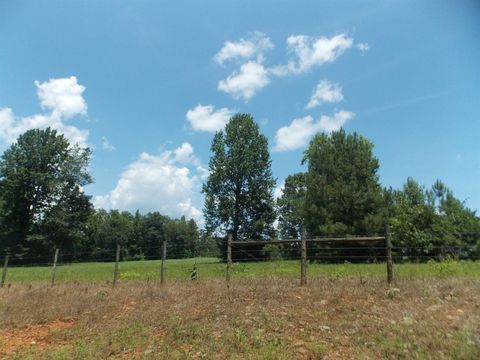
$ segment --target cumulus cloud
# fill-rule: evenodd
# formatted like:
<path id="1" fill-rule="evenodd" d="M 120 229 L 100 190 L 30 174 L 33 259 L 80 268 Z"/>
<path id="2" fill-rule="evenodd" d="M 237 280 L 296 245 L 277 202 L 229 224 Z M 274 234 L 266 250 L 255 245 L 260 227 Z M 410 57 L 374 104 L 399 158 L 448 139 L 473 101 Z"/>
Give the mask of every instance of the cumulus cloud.
<path id="1" fill-rule="evenodd" d="M 234 114 L 234 110 L 226 108 L 221 108 L 216 111 L 214 105 L 203 105 L 199 104 L 194 108 L 187 111 L 186 116 L 187 121 L 189 122 L 192 128 L 197 131 L 215 132 L 224 128 L 225 125 L 233 114 Z"/>
<path id="2" fill-rule="evenodd" d="M 319 123 L 319 127 L 322 131 L 329 132 L 336 131 L 340 129 L 347 121 L 352 119 L 356 115 L 350 111 L 341 110 L 330 117 L 325 115 L 321 116 Z"/>
<path id="3" fill-rule="evenodd" d="M 194 154 L 194 150 L 191 144 L 187 142 L 186 142 L 181 145 L 181 146 L 177 148 L 173 151 L 175 158 L 176 161 L 183 164 L 194 163 L 198 161 L 195 157 Z"/>
<path id="4" fill-rule="evenodd" d="M 214 57 L 214 59 L 217 63 L 222 64 L 227 61 L 230 60 L 249 59 L 256 55 L 262 54 L 265 51 L 273 48 L 273 44 L 270 39 L 264 34 L 260 32 L 253 32 L 249 38 L 245 39 L 241 38 L 239 41 L 227 41 L 222 48 Z"/>
<path id="5" fill-rule="evenodd" d="M 290 125 L 278 129 L 275 138 L 276 143 L 275 147 L 275 151 L 284 151 L 293 150 L 301 147 L 305 145 L 308 141 L 319 129 L 318 124 L 314 123 L 314 120 L 312 116 L 309 115 L 302 118 L 297 118 L 292 121 Z"/>
<path id="6" fill-rule="evenodd" d="M 333 62 L 350 47 L 357 46 L 363 54 L 369 47 L 367 43 L 354 44 L 354 39 L 344 33 L 329 37 L 313 37 L 305 35 L 292 35 L 287 38 L 287 50 L 290 56 L 286 64 L 273 66 L 264 65 L 264 51 L 273 48 L 273 42 L 264 34 L 258 32 L 246 40 L 242 38 L 237 42 L 229 41 L 225 42 L 223 47 L 213 58 L 218 63 L 223 64 L 228 60 L 240 60 L 244 62 L 225 79 L 219 81 L 217 89 L 231 95 L 236 99 L 242 99 L 246 101 L 253 97 L 259 90 L 268 85 L 273 77 L 278 77 L 301 74 L 310 71 L 313 67 Z"/>
<path id="7" fill-rule="evenodd" d="M 84 147 L 88 147 L 87 140 L 89 135 L 89 131 L 85 129 L 80 129 L 72 125 L 69 125 L 65 123 L 63 118 L 57 113 L 43 114 L 37 114 L 29 117 L 19 118 L 14 116 L 12 109 L 8 108 L 2 108 L 0 111 L 0 143 L 4 143 L 6 145 L 13 143 L 19 136 L 28 130 L 37 128 L 42 129 L 49 127 L 56 130 L 63 135 L 73 144 L 78 144 Z"/>
<path id="8" fill-rule="evenodd" d="M 323 103 L 334 103 L 342 101 L 343 99 L 342 89 L 340 85 L 336 83 L 332 83 L 331 81 L 327 80 L 321 80 L 318 84 L 308 103 L 306 107 L 308 109 L 314 108 Z"/>
<path id="9" fill-rule="evenodd" d="M 81 94 L 86 88 L 78 83 L 76 77 L 72 77 L 63 79 L 52 79 L 42 83 L 35 81 L 38 95 L 42 109 L 47 110 L 45 114 L 36 114 L 31 116 L 19 118 L 15 116 L 11 108 L 0 108 L 0 144 L 7 145 L 13 143 L 17 138 L 21 134 L 28 130 L 36 128 L 44 129 L 49 127 L 56 130 L 61 133 L 72 143 L 77 143 L 81 146 L 86 147 L 89 131 L 85 129 L 80 129 L 73 125 L 65 123 L 76 115 L 87 115 L 87 105 Z"/>
<path id="10" fill-rule="evenodd" d="M 68 78 L 52 79 L 42 83 L 35 81 L 35 84 L 37 88 L 37 94 L 39 98 L 42 109 L 52 110 L 53 112 L 57 112 L 62 116 L 66 118 L 70 118 L 78 114 L 85 115 L 87 114 L 87 105 L 82 95 L 85 89 L 85 87 L 79 84 L 75 75 Z"/>
<path id="11" fill-rule="evenodd" d="M 290 125 L 278 129 L 275 138 L 275 145 L 274 150 L 280 152 L 294 150 L 305 146 L 315 133 L 320 131 L 329 132 L 339 130 L 346 122 L 354 117 L 354 113 L 349 111 L 342 110 L 331 116 L 324 115 L 320 117 L 319 121 L 315 122 L 312 116 L 309 115 L 302 118 L 297 118 L 292 121 Z"/>
<path id="12" fill-rule="evenodd" d="M 209 176 L 209 171 L 203 166 L 201 161 L 194 155 L 194 150 L 191 144 L 185 141 L 181 146 L 177 148 L 173 151 L 174 159 L 177 162 L 184 165 L 189 165 L 194 166 L 197 172 L 201 179 L 205 179 Z"/>
<path id="13" fill-rule="evenodd" d="M 200 163 L 193 153 L 193 147 L 187 142 L 172 151 L 168 150 L 156 155 L 149 154 L 144 152 L 124 170 L 119 179 L 115 188 L 108 194 L 95 197 L 94 204 L 97 208 L 114 209 L 133 211 L 140 209 L 144 211 L 159 211 L 164 214 L 174 217 L 186 216 L 202 223 L 202 213 L 194 204 L 194 195 L 199 192 L 200 178 L 197 174 Z"/>
<path id="14" fill-rule="evenodd" d="M 224 80 L 220 80 L 218 84 L 218 90 L 228 93 L 237 99 L 242 98 L 247 101 L 254 96 L 256 92 L 266 86 L 270 82 L 268 70 L 265 68 L 261 61 L 250 61 L 241 65 L 240 69 L 234 72 Z"/>
<path id="15" fill-rule="evenodd" d="M 312 67 L 335 61 L 342 53 L 353 45 L 353 39 L 344 34 L 340 34 L 332 37 L 322 37 L 316 38 L 304 35 L 292 35 L 287 38 L 287 47 L 293 58 L 288 61 L 286 65 L 282 65 L 272 68 L 271 72 L 278 76 L 308 72 Z"/>

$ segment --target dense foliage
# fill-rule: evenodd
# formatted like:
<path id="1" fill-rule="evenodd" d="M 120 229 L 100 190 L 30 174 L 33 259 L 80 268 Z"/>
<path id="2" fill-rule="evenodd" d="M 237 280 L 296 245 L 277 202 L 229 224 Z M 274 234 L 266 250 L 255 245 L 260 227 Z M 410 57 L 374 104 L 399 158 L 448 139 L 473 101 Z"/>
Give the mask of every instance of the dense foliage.
<path id="1" fill-rule="evenodd" d="M 379 166 L 379 161 L 373 155 L 373 144 L 362 136 L 355 133 L 349 134 L 342 130 L 328 134 L 319 134 L 314 137 L 305 153 L 303 162 L 307 164 L 308 169 L 306 173 L 305 222 L 308 233 L 312 236 L 353 234 L 358 235 L 373 234 L 383 232 L 386 220 L 382 215 L 382 191 L 377 173 Z"/>
<path id="2" fill-rule="evenodd" d="M 453 252 L 463 257 L 478 257 L 480 253 L 480 221 L 475 212 L 467 208 L 463 202 L 454 197 L 453 193 L 441 181 L 437 180 L 430 190 L 424 188 L 411 178 L 408 178 L 402 190 L 389 190 L 390 199 L 391 225 L 394 245 L 398 247 L 398 252 L 409 259 L 414 258 L 444 257 Z"/>
<path id="3" fill-rule="evenodd" d="M 438 179 L 429 191 L 409 177 L 402 190 L 382 189 L 377 173 L 380 164 L 373 154 L 373 143 L 357 134 L 348 134 L 343 130 L 325 134 L 319 134 L 314 137 L 304 155 L 303 162 L 307 164 L 307 173 L 299 173 L 286 177 L 282 195 L 277 200 L 277 207 L 279 215 L 279 233 L 282 238 L 299 238 L 301 228 L 305 226 L 309 237 L 344 235 L 364 235 L 383 234 L 387 223 L 391 225 L 392 240 L 397 261 L 402 260 L 425 260 L 435 258 L 444 258 L 451 255 L 466 258 L 478 258 L 480 254 L 480 219 Z M 366 247 L 362 249 L 354 249 L 343 246 L 312 246 L 308 251 L 313 257 L 317 256 L 323 260 L 342 261 L 346 259 L 360 261 L 384 256 L 381 248 L 375 251 Z M 291 250 L 283 253 L 291 254 Z"/>
<path id="4" fill-rule="evenodd" d="M 279 224 L 278 228 L 280 237 L 284 239 L 295 238 L 300 238 L 302 229 L 301 228 L 304 223 L 304 205 L 306 193 L 305 173 L 296 173 L 296 174 L 288 176 L 285 180 L 281 196 L 277 200 L 278 217 Z"/>
<path id="5" fill-rule="evenodd" d="M 204 212 L 207 228 L 210 233 L 231 233 L 234 240 L 251 239 L 270 239 L 274 234 L 273 224 L 275 220 L 273 193 L 275 182 L 271 170 L 271 161 L 266 137 L 259 132 L 259 128 L 251 116 L 247 114 L 237 114 L 231 118 L 224 131 L 216 132 L 211 147 L 212 155 L 209 165 L 210 174 L 203 188 L 205 196 L 205 208 Z"/>
<path id="6" fill-rule="evenodd" d="M 51 129 L 41 130 L 33 129 L 21 135 L 15 143 L 3 153 L 0 161 L 1 233 L 0 250 L 28 256 L 43 254 L 55 247 L 71 250 L 72 245 L 81 238 L 86 221 L 92 211 L 89 197 L 84 194 L 82 187 L 92 182 L 87 168 L 91 153 L 89 149 L 70 145 L 64 136 Z"/>
<path id="7" fill-rule="evenodd" d="M 94 211 L 89 196 L 85 195 L 82 188 L 93 181 L 87 170 L 91 153 L 90 149 L 70 145 L 64 136 L 49 128 L 45 130 L 29 130 L 4 152 L 0 161 L 0 253 L 10 253 L 17 259 L 23 259 L 23 263 L 48 261 L 55 248 L 60 248 L 63 259 L 79 260 L 92 259 L 107 260 L 112 258 L 117 244 L 122 245 L 122 256 L 127 259 L 159 257 L 162 242 L 167 240 L 169 257 L 183 258 L 199 255 L 217 255 L 215 240 L 205 235 L 200 236 L 197 225 L 194 220 L 172 219 L 155 212 L 142 215 L 138 212 L 134 215 L 128 212 L 98 210 Z"/>
<path id="8" fill-rule="evenodd" d="M 117 243 L 122 247 L 121 256 L 125 259 L 156 259 L 161 257 L 163 241 L 166 241 L 168 258 L 184 258 L 198 256 L 218 256 L 215 240 L 200 233 L 196 223 L 193 219 L 187 220 L 183 217 L 179 219 L 172 219 L 157 212 L 153 212 L 142 215 L 138 211 L 134 214 L 124 211 L 112 210 L 108 212 L 100 208 L 88 220 L 84 242 L 80 243 L 76 249 L 77 253 L 73 256 L 94 259 L 112 259 Z"/>

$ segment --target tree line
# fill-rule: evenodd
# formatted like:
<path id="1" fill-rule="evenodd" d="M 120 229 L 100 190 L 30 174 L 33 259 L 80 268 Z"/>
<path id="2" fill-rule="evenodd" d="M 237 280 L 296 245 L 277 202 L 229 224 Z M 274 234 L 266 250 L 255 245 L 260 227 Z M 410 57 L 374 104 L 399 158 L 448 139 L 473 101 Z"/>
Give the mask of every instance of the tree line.
<path id="1" fill-rule="evenodd" d="M 373 153 L 374 143 L 357 133 L 346 133 L 343 129 L 314 136 L 301 159 L 306 171 L 289 175 L 285 180 L 281 197 L 274 199 L 276 180 L 272 174 L 268 141 L 250 114 L 237 114 L 232 117 L 223 130 L 216 133 L 212 141 L 208 178 L 203 185 L 205 229 L 200 229 L 193 219 L 172 219 L 155 211 L 145 214 L 114 210 L 95 209 L 82 188 L 93 181 L 87 169 L 92 151 L 69 143 L 64 136 L 51 129 L 42 130 L 36 129 L 25 132 L 3 154 L 0 160 L 0 253 L 9 253 L 28 262 L 31 257 L 50 256 L 54 248 L 59 248 L 73 260 L 110 259 L 117 244 L 122 245 L 122 257 L 126 259 L 159 258 L 162 241 L 167 241 L 169 257 L 218 256 L 224 254 L 226 234 L 231 234 L 234 240 L 286 238 L 299 238 L 302 233 L 309 237 L 344 235 L 366 235 L 383 234 L 388 223 L 391 229 L 393 245 L 398 255 L 406 259 L 440 257 L 453 253 L 466 258 L 474 258 L 480 255 L 480 218 L 444 184 L 439 180 L 427 189 L 409 177 L 401 189 L 386 188 L 381 185 L 378 173 L 380 163 Z M 263 248 L 244 248 L 244 252 L 252 258 L 295 255 L 296 247 L 269 247 Z M 330 249 L 337 257 L 360 255 L 376 256 L 370 249 Z M 312 248 L 308 253 L 320 255 L 325 249 Z"/>
<path id="2" fill-rule="evenodd" d="M 142 214 L 138 211 L 134 214 L 126 211 L 94 209 L 90 197 L 85 194 L 82 188 L 92 182 L 92 178 L 88 171 L 88 164 L 92 154 L 89 149 L 70 144 L 64 136 L 49 128 L 45 130 L 36 129 L 25 132 L 3 154 L 0 161 L 0 254 L 7 253 L 15 256 L 14 262 L 29 263 L 49 261 L 54 248 L 61 248 L 63 260 L 111 260 L 114 256 L 116 245 L 121 245 L 121 255 L 125 259 L 157 258 L 161 256 L 161 246 L 163 241 L 167 242 L 169 256 L 180 258 L 198 256 L 217 256 L 218 252 L 215 240 L 199 229 L 194 219 L 172 219 L 157 212 Z"/>
<path id="3" fill-rule="evenodd" d="M 350 235 L 354 236 L 384 234 L 387 223 L 391 228 L 393 244 L 397 258 L 414 259 L 440 258 L 453 254 L 468 258 L 478 258 L 480 254 L 480 218 L 460 200 L 439 180 L 428 190 L 409 177 L 402 189 L 384 188 L 380 182 L 378 172 L 380 165 L 373 153 L 374 143 L 357 133 L 347 134 L 344 129 L 328 133 L 320 133 L 314 136 L 304 153 L 301 162 L 306 167 L 306 171 L 293 174 L 286 178 L 281 196 L 275 200 L 273 196 L 276 181 L 272 175 L 267 138 L 260 133 L 258 125 L 249 114 L 239 114 L 232 117 L 225 129 L 214 136 L 211 148 L 212 154 L 209 164 L 210 175 L 204 186 L 206 231 L 221 236 L 230 232 L 234 240 L 284 238 L 299 238 L 303 235 L 310 238 L 325 236 Z M 370 259 L 384 253 L 367 247 L 360 249 L 345 246 L 313 247 L 308 251 L 313 257 L 325 260 L 329 258 L 344 259 L 349 258 Z M 237 256 L 249 259 L 274 256 L 288 257 L 299 253 L 296 247 L 277 247 L 269 245 L 268 251 L 262 247 L 242 248 L 242 253 Z M 277 219 L 278 223 L 276 230 L 273 225 Z M 322 256 L 328 250 L 328 257 Z"/>

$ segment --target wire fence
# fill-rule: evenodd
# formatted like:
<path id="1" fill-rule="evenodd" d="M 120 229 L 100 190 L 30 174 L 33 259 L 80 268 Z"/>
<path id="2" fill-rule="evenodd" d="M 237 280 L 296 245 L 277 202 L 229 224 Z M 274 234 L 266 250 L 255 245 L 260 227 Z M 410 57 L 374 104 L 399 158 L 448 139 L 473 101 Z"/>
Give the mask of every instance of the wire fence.
<path id="1" fill-rule="evenodd" d="M 269 262 L 277 260 L 324 263 L 381 263 L 426 262 L 430 260 L 436 261 L 450 258 L 459 259 L 480 260 L 480 254 L 478 248 L 462 246 L 387 246 L 385 237 L 376 238 L 370 243 L 365 242 L 362 238 L 325 238 L 305 239 L 305 245 L 302 245 L 302 239 L 290 239 L 283 241 L 256 241 L 234 242 L 230 240 L 220 257 L 210 258 L 201 258 L 192 261 L 197 265 L 226 264 L 225 270 L 227 274 L 232 263 L 263 262 Z M 135 252 L 142 254 L 151 253 L 155 255 L 143 255 L 135 259 L 119 246 L 115 249 L 97 249 L 88 252 L 70 251 L 64 252 L 60 249 L 50 255 L 26 256 L 1 254 L 0 258 L 4 259 L 1 286 L 2 288 L 7 280 L 7 268 L 30 267 L 37 266 L 44 267 L 48 266 L 52 267 L 51 284 L 55 283 L 55 270 L 57 266 L 63 266 L 71 264 L 94 263 L 116 263 L 113 283 L 119 279 L 118 262 L 141 260 L 147 261 L 158 260 L 162 261 L 162 280 L 164 269 L 163 263 L 167 260 L 180 259 L 185 258 L 185 251 L 175 251 L 174 248 L 166 252 L 166 244 L 162 243 L 158 245 L 145 247 L 136 247 Z M 97 252 L 100 256 L 91 256 Z M 331 240 L 324 243 L 324 239 Z"/>
<path id="2" fill-rule="evenodd" d="M 392 257 L 398 260 L 413 261 L 420 259 L 442 260 L 448 257 L 460 259 L 480 260 L 479 248 L 461 246 L 428 246 L 424 247 L 414 246 L 392 246 Z M 349 246 L 347 247 L 321 247 L 313 248 L 308 247 L 309 253 L 308 260 L 335 259 L 355 259 L 375 261 L 386 258 L 384 246 Z M 232 249 L 232 260 L 236 262 L 253 261 L 258 262 L 276 260 L 301 260 L 300 247 L 287 247 L 276 244 L 277 249 L 258 248 L 254 249 Z M 115 262 L 116 249 L 101 249 L 101 257 L 92 256 L 92 252 L 63 252 L 60 248 L 58 263 L 65 264 L 100 262 Z M 49 255 L 29 256 L 15 255 L 9 255 L 9 266 L 20 266 L 24 267 L 41 266 L 48 266 L 53 263 L 55 250 Z M 156 255 L 143 255 L 136 257 L 121 255 L 120 261 L 162 260 L 162 253 Z M 168 259 L 182 259 L 187 258 L 183 252 L 174 252 L 170 251 L 166 254 Z M 161 250 L 162 246 L 138 248 L 140 254 L 152 249 Z M 214 261 L 209 259 L 206 263 L 220 263 L 225 262 L 225 253 Z M 212 258 L 212 256 L 195 253 L 195 257 L 201 257 Z M 367 254 L 350 254 L 354 252 L 370 252 Z M 6 254 L 0 254 L 0 259 L 5 258 Z M 269 245 L 267 240 L 264 245 Z"/>

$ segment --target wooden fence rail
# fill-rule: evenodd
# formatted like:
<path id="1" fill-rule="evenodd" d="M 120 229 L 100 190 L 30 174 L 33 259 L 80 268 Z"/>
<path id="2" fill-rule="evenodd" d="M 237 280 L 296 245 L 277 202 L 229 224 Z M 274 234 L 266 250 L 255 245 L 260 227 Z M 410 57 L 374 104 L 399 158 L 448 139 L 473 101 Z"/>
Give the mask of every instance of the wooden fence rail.
<path id="1" fill-rule="evenodd" d="M 229 235 L 227 243 L 227 281 L 229 281 L 231 276 L 232 259 L 231 256 L 233 246 L 263 245 L 278 244 L 288 244 L 299 243 L 301 244 L 300 273 L 300 285 L 303 286 L 307 284 L 307 243 L 322 243 L 326 244 L 339 243 L 364 243 L 381 242 L 384 244 L 387 267 L 387 281 L 389 285 L 393 280 L 393 269 L 392 248 L 390 232 L 388 224 L 386 228 L 385 236 L 380 236 L 362 237 L 358 236 L 346 237 L 325 237 L 306 239 L 305 231 L 302 228 L 302 234 L 300 239 L 270 240 L 256 240 L 234 241 L 231 240 L 231 235 Z"/>

